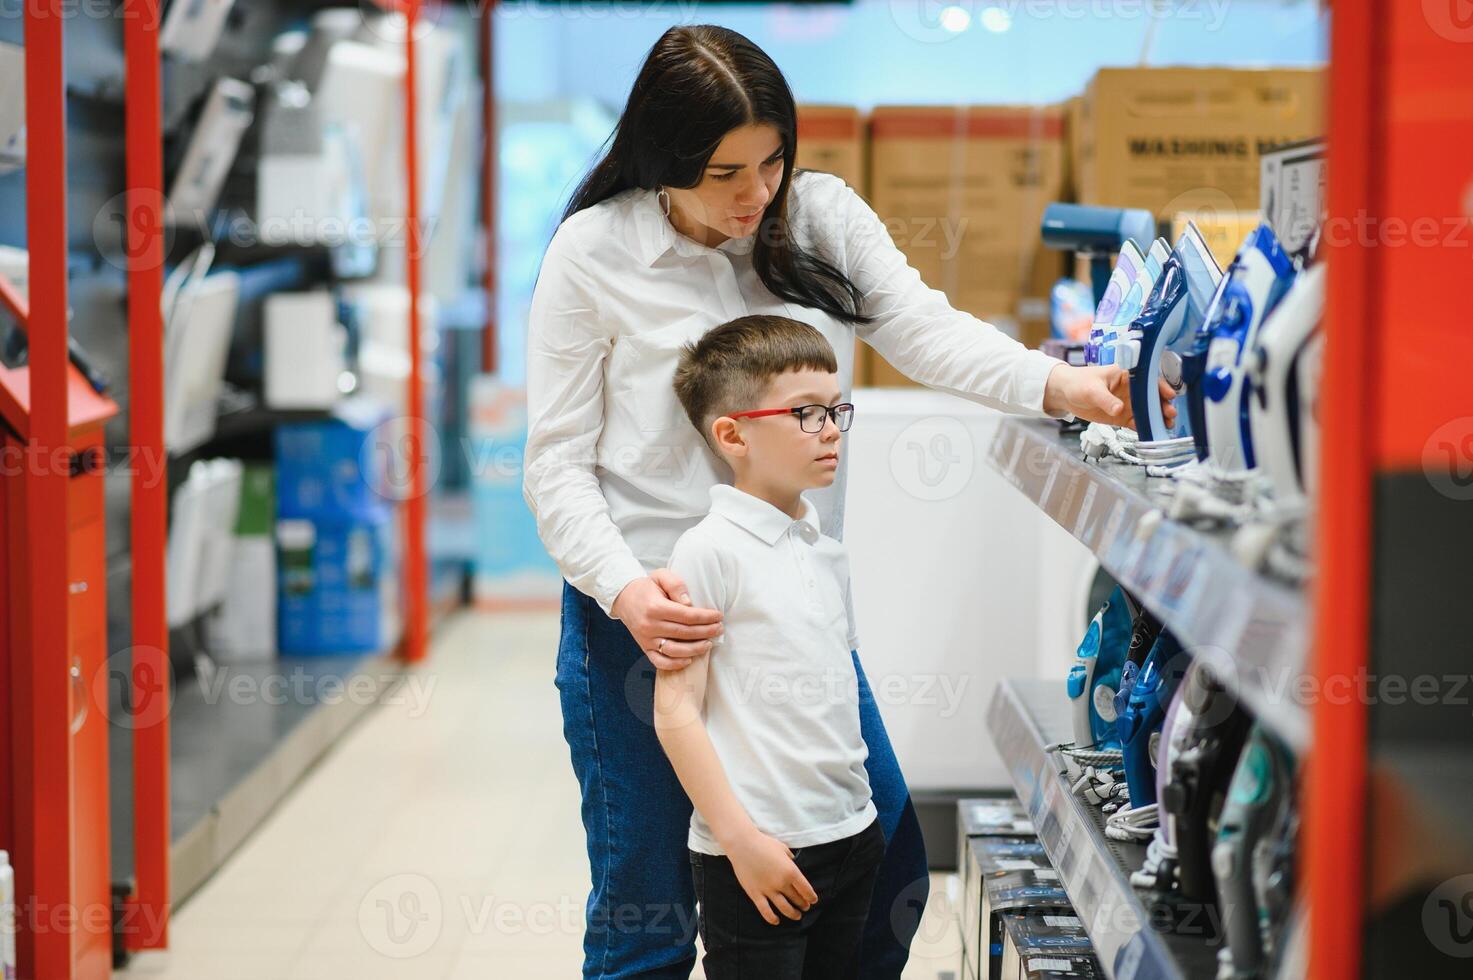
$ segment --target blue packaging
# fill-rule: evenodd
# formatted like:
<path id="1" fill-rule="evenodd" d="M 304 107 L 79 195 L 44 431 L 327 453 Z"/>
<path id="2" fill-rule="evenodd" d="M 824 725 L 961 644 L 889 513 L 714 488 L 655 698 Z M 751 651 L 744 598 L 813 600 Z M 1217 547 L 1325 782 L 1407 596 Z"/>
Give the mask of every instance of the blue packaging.
<path id="1" fill-rule="evenodd" d="M 380 518 L 392 510 L 391 475 L 388 470 L 395 458 L 393 441 L 402 437 L 385 408 L 362 399 L 345 403 L 328 419 L 283 423 L 275 428 L 277 516 L 285 518 L 311 518 L 343 521 Z"/>
<path id="2" fill-rule="evenodd" d="M 352 520 L 294 517 L 279 519 L 277 526 L 278 610 L 278 650 L 287 655 L 314 655 L 386 652 L 398 639 L 397 552 L 392 518 L 382 513 Z"/>

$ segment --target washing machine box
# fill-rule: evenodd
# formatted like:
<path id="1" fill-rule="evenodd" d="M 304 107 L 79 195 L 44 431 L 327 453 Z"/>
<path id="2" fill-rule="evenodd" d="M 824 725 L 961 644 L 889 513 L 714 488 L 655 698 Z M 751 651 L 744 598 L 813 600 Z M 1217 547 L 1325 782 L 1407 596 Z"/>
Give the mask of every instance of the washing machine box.
<path id="1" fill-rule="evenodd" d="M 1087 204 L 1150 209 L 1160 220 L 1169 221 L 1178 213 L 1256 211 L 1260 208 L 1260 157 L 1265 150 L 1286 143 L 1322 136 L 1325 125 L 1325 73 L 1322 69 L 1106 68 L 1099 70 L 1088 87 L 1078 115 L 1079 129 L 1080 200 Z"/>

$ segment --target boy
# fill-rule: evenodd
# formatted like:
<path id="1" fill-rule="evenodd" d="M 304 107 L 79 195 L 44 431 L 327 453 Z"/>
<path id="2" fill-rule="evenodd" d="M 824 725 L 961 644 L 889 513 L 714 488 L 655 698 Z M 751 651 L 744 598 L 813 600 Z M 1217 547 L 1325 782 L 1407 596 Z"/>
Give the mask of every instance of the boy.
<path id="1" fill-rule="evenodd" d="M 735 474 L 734 485 L 712 487 L 710 514 L 679 538 L 668 564 L 687 584 L 693 605 L 721 610 L 725 631 L 714 651 L 679 671 L 660 671 L 656 678 L 654 720 L 658 737 L 694 807 L 688 840 L 708 979 L 857 977 L 859 944 L 885 842 L 867 779 L 851 651 L 858 643 L 847 609 L 848 561 L 842 544 L 820 534 L 816 510 L 801 491 L 831 485 L 854 407 L 841 399 L 834 351 L 816 328 L 781 316 L 746 316 L 719 326 L 683 349 L 673 386 L 690 419 Z"/>

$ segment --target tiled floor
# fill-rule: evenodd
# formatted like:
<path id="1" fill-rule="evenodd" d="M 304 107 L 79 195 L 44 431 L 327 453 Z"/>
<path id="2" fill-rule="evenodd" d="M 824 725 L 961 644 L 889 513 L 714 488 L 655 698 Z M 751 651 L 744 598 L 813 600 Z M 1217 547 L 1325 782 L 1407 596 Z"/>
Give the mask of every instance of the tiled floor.
<path id="1" fill-rule="evenodd" d="M 581 964 L 581 916 L 588 880 L 575 780 L 569 766 L 552 674 L 557 634 L 556 614 L 465 614 L 442 625 L 429 663 L 344 738 L 217 874 L 183 905 L 171 922 L 170 950 L 136 956 L 121 980 L 375 980 L 385 978 L 480 980 L 575 979 Z M 905 980 L 943 980 L 958 967 L 960 943 L 946 876 L 937 875 Z"/>

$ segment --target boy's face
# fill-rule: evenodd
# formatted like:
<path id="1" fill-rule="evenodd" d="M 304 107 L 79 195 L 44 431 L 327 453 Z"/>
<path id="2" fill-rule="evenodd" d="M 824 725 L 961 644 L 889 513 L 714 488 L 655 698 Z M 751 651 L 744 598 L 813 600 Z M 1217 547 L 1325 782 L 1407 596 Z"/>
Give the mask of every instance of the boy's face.
<path id="1" fill-rule="evenodd" d="M 831 417 L 825 417 L 821 432 L 805 432 L 797 415 L 788 414 L 738 420 L 734 423 L 745 448 L 734 453 L 743 457 L 752 474 L 774 488 L 795 491 L 826 487 L 834 483 L 841 446 L 841 432 Z M 842 402 L 838 374 L 806 369 L 782 374 L 773 379 L 759 405 L 745 406 L 741 410 L 788 408 L 814 404 L 833 406 Z"/>

